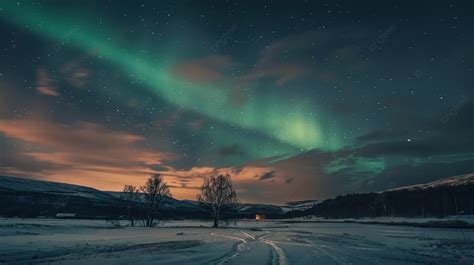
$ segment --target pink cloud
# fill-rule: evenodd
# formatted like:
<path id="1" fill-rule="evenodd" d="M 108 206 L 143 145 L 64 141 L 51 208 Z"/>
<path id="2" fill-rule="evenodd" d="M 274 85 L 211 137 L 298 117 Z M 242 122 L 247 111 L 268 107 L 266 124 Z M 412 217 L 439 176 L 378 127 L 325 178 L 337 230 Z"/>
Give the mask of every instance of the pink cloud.
<path id="1" fill-rule="evenodd" d="M 222 70 L 228 69 L 230 67 L 235 64 L 230 56 L 220 55 L 213 54 L 202 58 L 186 61 L 179 64 L 174 67 L 173 72 L 177 75 L 186 79 L 190 81 L 195 82 L 205 83 L 219 81 L 225 78 Z"/>
<path id="2" fill-rule="evenodd" d="M 30 177 L 37 177 L 42 179 L 60 181 L 90 186 L 110 190 L 120 190 L 124 184 L 142 184 L 149 175 L 156 172 L 151 167 L 176 158 L 174 154 L 148 150 L 140 145 L 145 139 L 140 136 L 130 133 L 111 130 L 99 124 L 84 122 L 79 122 L 72 124 L 63 124 L 40 118 L 34 119 L 8 120 L 0 120 L 0 132 L 11 138 L 40 147 L 36 149 L 28 149 L 16 155 L 31 157 L 35 163 L 44 163 L 46 170 L 31 172 L 24 168 L 0 167 L 0 171 L 12 174 L 31 174 Z"/>
<path id="3" fill-rule="evenodd" d="M 59 92 L 57 92 L 54 84 L 54 80 L 49 74 L 46 70 L 45 68 L 39 68 L 37 71 L 37 86 L 36 88 L 37 92 L 43 95 L 50 96 L 60 96 Z"/>
<path id="4" fill-rule="evenodd" d="M 289 63 L 275 64 L 267 66 L 260 66 L 249 74 L 243 77 L 248 80 L 255 80 L 270 77 L 275 79 L 277 85 L 283 85 L 288 82 L 295 79 L 306 76 L 310 75 L 313 71 L 310 67 L 302 63 L 298 62 L 292 62 L 294 63 Z"/>

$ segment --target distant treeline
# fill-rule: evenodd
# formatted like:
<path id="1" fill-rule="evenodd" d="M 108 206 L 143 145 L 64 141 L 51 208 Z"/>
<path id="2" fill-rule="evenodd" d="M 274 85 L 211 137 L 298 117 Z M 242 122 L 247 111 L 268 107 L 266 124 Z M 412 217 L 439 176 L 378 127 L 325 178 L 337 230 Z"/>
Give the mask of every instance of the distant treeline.
<path id="1" fill-rule="evenodd" d="M 441 186 L 425 189 L 416 188 L 395 190 L 378 193 L 347 194 L 326 200 L 306 210 L 288 212 L 284 213 L 280 207 L 268 205 L 247 205 L 229 217 L 238 218 L 254 219 L 256 214 L 260 214 L 269 219 L 314 216 L 329 218 L 355 218 L 389 216 L 400 217 L 443 217 L 451 215 L 457 215 L 474 214 L 474 184 L 451 186 Z M 0 216 L 7 217 L 36 217 L 40 216 L 55 217 L 57 213 L 74 213 L 76 218 L 93 218 L 126 219 L 127 210 L 123 200 L 115 197 L 97 199 L 63 194 L 53 194 L 42 192 L 16 191 L 0 188 Z M 158 219 L 208 219 L 207 213 L 198 204 L 182 202 L 169 198 L 169 202 L 158 212 Z M 138 203 L 137 207 L 133 207 L 132 215 L 137 218 L 141 217 L 144 206 Z"/>
<path id="2" fill-rule="evenodd" d="M 451 215 L 455 215 L 474 214 L 474 184 L 467 185 L 447 186 L 442 186 L 425 189 L 416 188 L 395 190 L 375 193 L 349 194 L 326 200 L 305 211 L 287 213 L 286 217 L 292 217 L 313 215 L 326 218 L 351 218 L 374 217 L 388 216 L 399 217 L 445 217 Z"/>

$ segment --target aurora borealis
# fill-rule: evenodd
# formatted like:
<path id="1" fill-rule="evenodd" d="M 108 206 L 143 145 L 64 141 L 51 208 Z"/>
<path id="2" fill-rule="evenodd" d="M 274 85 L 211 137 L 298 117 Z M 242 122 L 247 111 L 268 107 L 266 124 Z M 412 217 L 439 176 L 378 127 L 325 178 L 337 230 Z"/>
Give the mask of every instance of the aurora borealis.
<path id="1" fill-rule="evenodd" d="M 277 203 L 314 198 L 325 198 L 348 192 L 373 191 L 432 180 L 473 171 L 472 63 L 474 38 L 468 1 L 456 3 L 445 2 L 415 5 L 409 2 L 371 3 L 370 10 L 349 2 L 328 3 L 303 1 L 294 3 L 222 1 L 129 1 L 122 3 L 111 1 L 62 2 L 58 1 L 5 1 L 0 4 L 1 57 L 0 72 L 0 174 L 75 183 L 107 190 L 120 190 L 124 184 L 140 184 L 150 173 L 161 173 L 171 185 L 176 198 L 194 198 L 203 177 L 218 172 L 231 173 L 242 200 Z"/>

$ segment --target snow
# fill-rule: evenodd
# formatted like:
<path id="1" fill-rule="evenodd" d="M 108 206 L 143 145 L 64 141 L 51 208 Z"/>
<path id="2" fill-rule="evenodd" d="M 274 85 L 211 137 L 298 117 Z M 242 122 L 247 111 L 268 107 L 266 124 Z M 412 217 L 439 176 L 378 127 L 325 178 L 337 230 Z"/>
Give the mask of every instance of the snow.
<path id="1" fill-rule="evenodd" d="M 286 213 L 292 211 L 302 211 L 307 210 L 322 202 L 323 201 L 315 200 L 312 200 L 308 201 L 304 201 L 300 202 L 288 203 L 287 205 L 281 206 L 279 207 Z"/>
<path id="2" fill-rule="evenodd" d="M 209 228 L 210 222 L 188 220 L 168 222 L 157 228 L 130 227 L 114 228 L 108 223 L 102 220 L 15 219 L 0 219 L 0 263 L 87 264 L 256 264 L 423 264 L 474 264 L 474 230 L 421 228 L 405 226 L 393 226 L 350 223 L 321 223 L 313 222 L 257 221 L 242 220 L 227 227 L 215 229 Z"/>
<path id="3" fill-rule="evenodd" d="M 474 173 L 470 173 L 470 174 L 455 176 L 439 180 L 424 184 L 420 184 L 402 187 L 397 188 L 389 190 L 390 191 L 412 190 L 420 189 L 422 190 L 444 186 L 456 186 L 474 184 Z"/>

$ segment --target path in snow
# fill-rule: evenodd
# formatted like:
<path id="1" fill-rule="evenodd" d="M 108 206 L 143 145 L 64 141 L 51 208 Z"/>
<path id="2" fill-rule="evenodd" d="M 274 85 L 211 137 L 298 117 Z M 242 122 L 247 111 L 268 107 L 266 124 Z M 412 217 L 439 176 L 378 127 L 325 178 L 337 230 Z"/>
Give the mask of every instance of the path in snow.
<path id="1" fill-rule="evenodd" d="M 281 248 L 271 240 L 266 239 L 275 233 L 266 231 L 262 233 L 254 235 L 249 232 L 240 231 L 240 237 L 222 235 L 212 232 L 211 235 L 217 237 L 240 241 L 232 247 L 231 251 L 214 261 L 216 265 L 227 264 L 245 264 L 248 260 L 249 264 L 257 264 L 280 265 L 286 265 L 286 256 Z"/>

